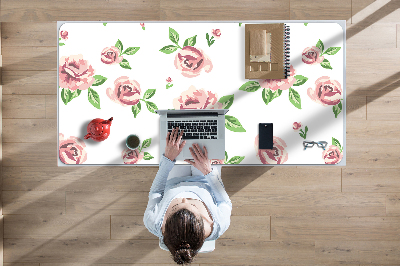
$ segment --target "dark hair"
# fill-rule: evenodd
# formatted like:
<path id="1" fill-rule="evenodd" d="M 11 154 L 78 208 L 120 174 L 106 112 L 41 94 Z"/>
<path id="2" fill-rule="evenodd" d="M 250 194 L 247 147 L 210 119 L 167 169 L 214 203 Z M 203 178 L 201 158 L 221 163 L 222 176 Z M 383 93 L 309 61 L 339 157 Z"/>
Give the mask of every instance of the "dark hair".
<path id="1" fill-rule="evenodd" d="M 192 212 L 184 208 L 179 210 L 166 219 L 164 235 L 164 243 L 170 251 L 174 261 L 178 264 L 191 263 L 204 243 L 205 237 L 205 233 L 203 219 L 195 216 L 193 212 Z"/>

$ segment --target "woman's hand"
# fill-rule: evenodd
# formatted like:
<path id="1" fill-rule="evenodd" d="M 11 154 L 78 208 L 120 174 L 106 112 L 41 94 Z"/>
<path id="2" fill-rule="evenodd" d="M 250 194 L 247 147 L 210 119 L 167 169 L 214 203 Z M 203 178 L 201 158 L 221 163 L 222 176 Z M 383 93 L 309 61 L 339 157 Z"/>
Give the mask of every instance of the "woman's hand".
<path id="1" fill-rule="evenodd" d="M 172 132 L 168 132 L 166 139 L 165 156 L 166 157 L 172 161 L 174 161 L 178 155 L 179 155 L 186 143 L 186 141 L 184 141 L 180 144 L 181 139 L 184 132 L 183 129 L 180 133 L 178 137 L 178 134 L 179 128 L 177 127 L 172 130 Z"/>
<path id="2" fill-rule="evenodd" d="M 207 150 L 205 146 L 203 146 L 204 150 L 204 154 L 198 144 L 193 144 L 189 149 L 194 159 L 194 162 L 190 160 L 186 159 L 185 161 L 191 164 L 205 175 L 209 174 L 212 170 L 211 167 L 211 163 L 209 159 L 208 158 L 208 154 Z"/>

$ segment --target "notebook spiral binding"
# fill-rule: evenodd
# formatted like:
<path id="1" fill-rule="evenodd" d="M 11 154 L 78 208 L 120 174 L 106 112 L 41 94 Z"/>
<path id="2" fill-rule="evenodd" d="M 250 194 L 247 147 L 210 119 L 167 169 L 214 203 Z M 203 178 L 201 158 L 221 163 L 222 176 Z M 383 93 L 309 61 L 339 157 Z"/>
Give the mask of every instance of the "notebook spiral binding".
<path id="1" fill-rule="evenodd" d="M 290 77 L 290 26 L 285 24 L 284 27 L 284 61 L 284 71 L 285 77 L 286 79 L 289 75 Z"/>

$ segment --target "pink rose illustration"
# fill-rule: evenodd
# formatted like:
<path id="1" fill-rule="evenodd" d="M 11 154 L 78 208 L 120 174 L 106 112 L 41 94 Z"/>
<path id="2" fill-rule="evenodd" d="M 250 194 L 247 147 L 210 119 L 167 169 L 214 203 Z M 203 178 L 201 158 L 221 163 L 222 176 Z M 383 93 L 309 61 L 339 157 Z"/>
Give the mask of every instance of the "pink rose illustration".
<path id="1" fill-rule="evenodd" d="M 95 80 L 93 77 L 95 71 L 88 61 L 83 59 L 82 54 L 78 55 L 64 56 L 60 58 L 59 71 L 59 86 L 63 88 L 68 88 L 72 91 L 78 90 L 86 90 L 92 85 Z"/>
<path id="2" fill-rule="evenodd" d="M 112 65 L 121 63 L 123 59 L 122 55 L 121 57 L 120 54 L 119 49 L 113 46 L 109 47 L 107 47 L 102 50 L 101 55 L 101 60 L 103 63 Z"/>
<path id="3" fill-rule="evenodd" d="M 259 140 L 259 135 L 257 135 L 255 139 L 255 145 L 254 143 L 257 158 L 264 164 L 281 164 L 285 163 L 288 159 L 288 154 L 286 150 L 285 149 L 287 146 L 285 142 L 281 139 L 277 137 L 273 136 L 273 149 L 260 149 L 258 148 Z"/>
<path id="4" fill-rule="evenodd" d="M 222 103 L 218 103 L 218 96 L 210 91 L 206 91 L 203 89 L 196 89 L 193 85 L 189 89 L 181 93 L 181 95 L 173 100 L 173 105 L 175 110 L 184 109 L 222 109 Z"/>
<path id="5" fill-rule="evenodd" d="M 124 164 L 136 164 L 143 159 L 144 155 L 144 153 L 142 150 L 140 153 L 138 149 L 132 150 L 127 148 L 122 151 L 122 158 L 124 162 Z"/>
<path id="6" fill-rule="evenodd" d="M 85 150 L 86 145 L 85 145 L 84 141 L 79 138 L 75 137 L 72 136 L 68 138 L 64 138 L 64 136 L 61 132 L 59 135 L 59 157 L 61 161 L 65 164 L 80 164 L 84 163 L 87 159 L 87 154 Z"/>
<path id="7" fill-rule="evenodd" d="M 290 76 L 286 79 L 263 79 L 259 80 L 259 83 L 261 87 L 268 89 L 268 88 L 272 90 L 273 91 L 277 91 L 278 89 L 282 90 L 286 90 L 288 89 L 295 83 L 296 79 L 294 76 L 295 76 L 295 72 L 296 72 L 292 65 L 290 67 Z"/>
<path id="8" fill-rule="evenodd" d="M 59 36 L 61 38 L 64 40 L 67 40 L 68 38 L 68 31 L 60 31 Z"/>
<path id="9" fill-rule="evenodd" d="M 113 101 L 123 106 L 132 105 L 136 105 L 139 101 L 141 95 L 141 91 L 140 86 L 138 82 L 134 80 L 130 80 L 128 76 L 122 76 L 115 80 L 114 85 L 114 89 L 110 88 L 109 87 L 106 91 L 107 96 Z"/>
<path id="10" fill-rule="evenodd" d="M 173 80 L 169 77 L 165 80 L 169 83 L 173 82 L 171 81 Z"/>
<path id="11" fill-rule="evenodd" d="M 221 33 L 220 29 L 213 29 L 212 32 L 213 36 L 217 39 L 219 39 L 221 35 Z"/>
<path id="12" fill-rule="evenodd" d="M 301 124 L 300 122 L 294 122 L 293 125 L 293 129 L 296 131 L 300 129 L 302 125 Z"/>
<path id="13" fill-rule="evenodd" d="M 142 27 L 145 27 L 145 24 L 144 23 L 140 23 L 141 28 Z"/>
<path id="14" fill-rule="evenodd" d="M 211 159 L 210 162 L 212 164 L 224 164 L 224 159 Z"/>
<path id="15" fill-rule="evenodd" d="M 185 46 L 176 55 L 174 63 L 176 68 L 180 71 L 183 76 L 190 78 L 200 75 L 203 68 L 207 74 L 212 70 L 213 66 L 211 61 L 209 57 L 200 49 L 190 46 Z"/>
<path id="16" fill-rule="evenodd" d="M 313 47 L 308 47 L 303 50 L 302 55 L 302 61 L 307 64 L 313 65 L 316 64 L 320 64 L 324 59 L 324 57 L 319 55 L 321 55 L 321 50 L 315 46 L 311 46 Z"/>
<path id="17" fill-rule="evenodd" d="M 316 80 L 315 84 L 316 84 L 315 90 L 308 88 L 307 93 L 310 98 L 315 102 L 320 104 L 324 106 L 332 105 L 336 105 L 340 102 L 342 95 L 342 91 L 341 84 L 336 80 L 331 79 L 327 76 L 322 76 Z"/>
<path id="18" fill-rule="evenodd" d="M 340 162 L 342 160 L 343 156 L 343 155 L 338 147 L 334 145 L 331 145 L 328 149 L 324 150 L 322 154 L 322 158 L 324 159 L 326 165 L 327 164 L 336 164 Z"/>

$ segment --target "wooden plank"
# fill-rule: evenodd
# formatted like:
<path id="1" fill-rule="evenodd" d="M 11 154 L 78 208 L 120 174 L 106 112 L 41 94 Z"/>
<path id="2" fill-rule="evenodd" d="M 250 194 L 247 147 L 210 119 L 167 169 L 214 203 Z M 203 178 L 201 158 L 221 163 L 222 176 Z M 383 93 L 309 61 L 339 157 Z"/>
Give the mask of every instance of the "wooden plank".
<path id="1" fill-rule="evenodd" d="M 361 12 L 365 12 L 368 10 L 363 11 L 363 10 L 367 8 L 368 9 L 368 6 L 372 4 L 372 3 L 376 1 L 377 0 L 352 0 L 352 17 L 356 15 L 357 13 Z M 352 23 L 357 23 L 357 21 L 352 19 Z"/>
<path id="2" fill-rule="evenodd" d="M 57 119 L 57 95 L 46 95 L 45 98 L 46 110 L 45 108 L 46 114 L 46 119 Z"/>
<path id="3" fill-rule="evenodd" d="M 92 263 L 40 263 L 40 266 L 148 266 L 151 264 L 139 264 L 135 263 L 133 264 L 129 263 L 125 263 L 121 264 L 117 263 Z M 164 263 L 162 264 L 152 264 L 150 265 L 163 266 L 175 266 L 178 264 L 174 263 L 172 263 L 168 264 Z M 200 264 L 196 264 L 192 263 L 189 265 L 194 266 L 200 266 Z M 171 259 L 169 260 L 173 262 Z"/>
<path id="4" fill-rule="evenodd" d="M 361 120 L 361 121 L 366 119 L 366 97 L 364 96 L 350 96 L 346 97 L 346 119 L 349 120 L 354 121 Z"/>
<path id="5" fill-rule="evenodd" d="M 347 123 L 346 128 L 346 140 L 353 143 L 370 145 L 373 144 L 379 145 L 382 144 L 400 144 L 400 140 L 398 136 L 400 135 L 400 121 L 373 121 L 367 120 L 365 121 L 352 121 L 351 123 Z"/>
<path id="6" fill-rule="evenodd" d="M 87 238 L 92 239 L 110 239 L 110 215 L 97 215 L 93 216 L 89 215 L 65 215 L 43 214 L 35 214 L 33 215 L 6 215 L 4 222 L 4 238 L 24 238 L 47 239 L 83 239 Z"/>
<path id="7" fill-rule="evenodd" d="M 398 178 L 400 175 L 400 169 L 389 169 L 391 168 L 384 169 L 354 168 L 356 169 L 343 168 L 342 184 L 342 192 L 359 192 L 372 193 L 376 192 L 385 193 L 393 193 L 400 192 L 400 181 Z"/>
<path id="8" fill-rule="evenodd" d="M 160 14 L 160 0 L 150 0 L 146 1 L 138 0 L 103 1 L 99 2 L 96 0 L 89 0 L 85 1 L 71 0 L 67 6 L 62 0 L 42 0 L 39 2 L 33 2 L 29 0 L 21 0 L 17 1 L 11 0 L 2 0 L 1 21 L 14 22 L 36 22 L 80 20 L 83 21 L 112 21 L 159 20 Z M 94 12 L 87 12 L 91 10 Z"/>
<path id="9" fill-rule="evenodd" d="M 365 28 L 369 27 L 370 25 L 384 23 L 395 23 L 399 21 L 398 19 L 400 16 L 399 3 L 396 1 L 385 0 L 381 1 L 371 0 L 352 0 L 352 7 L 353 11 L 352 22 L 354 24 L 361 25 Z"/>
<path id="10" fill-rule="evenodd" d="M 14 214 L 61 214 L 65 214 L 65 192 L 61 191 L 48 192 L 38 191 L 3 191 L 3 215 Z"/>
<path id="11" fill-rule="evenodd" d="M 269 193 L 280 192 L 285 193 L 292 192 L 313 191 L 340 192 L 341 181 L 340 179 L 341 173 L 340 168 L 321 168 L 303 167 L 299 168 L 289 167 L 284 168 L 278 167 L 265 168 L 261 167 L 242 167 L 224 167 L 222 170 L 222 176 L 225 188 L 227 192 L 245 191 L 249 192 L 253 191 Z"/>
<path id="12" fill-rule="evenodd" d="M 48 47 L 20 47 L 14 46 L 12 47 L 3 47 L 3 69 L 6 71 L 42 71 L 57 70 L 57 47 L 50 46 Z"/>
<path id="13" fill-rule="evenodd" d="M 50 139 L 46 142 L 36 143 L 3 143 L 3 166 L 18 166 L 47 167 L 52 165 L 55 166 L 57 165 L 57 149 L 55 143 L 49 143 Z"/>
<path id="14" fill-rule="evenodd" d="M 367 96 L 367 120 L 390 121 L 400 121 L 400 109 L 399 107 L 400 103 L 400 97 L 383 97 L 377 98 L 377 97 Z"/>
<path id="15" fill-rule="evenodd" d="M 337 264 L 342 263 L 356 263 L 372 265 L 373 264 L 397 264 L 400 260 L 400 241 L 343 241 L 339 240 L 335 241 L 323 240 L 317 240 L 315 243 L 315 249 L 316 261 L 322 263 L 328 262 L 331 263 L 336 262 Z"/>
<path id="16" fill-rule="evenodd" d="M 232 212 L 232 216 L 269 216 L 314 216 L 317 214 L 323 216 L 386 216 L 386 194 L 378 193 L 372 193 L 368 194 L 362 193 L 337 193 L 315 192 L 293 193 L 273 193 L 251 192 L 236 192 L 231 198 L 233 207 Z"/>
<path id="17" fill-rule="evenodd" d="M 56 143 L 57 141 L 57 119 L 3 119 L 3 142 L 48 142 L 50 141 Z"/>
<path id="18" fill-rule="evenodd" d="M 323 0 L 319 0 L 310 2 L 306 2 L 299 0 L 290 0 L 290 19 L 301 20 L 313 19 L 314 20 L 346 20 L 351 18 L 351 0 L 341 0 L 337 1 Z"/>
<path id="19" fill-rule="evenodd" d="M 400 217 L 331 217 L 323 216 L 297 217 L 290 216 L 286 217 L 273 217 L 271 222 L 272 226 L 271 239 L 276 241 L 297 239 L 298 240 L 331 240 L 354 241 L 358 240 L 373 241 L 400 241 L 400 235 L 393 232 L 400 232 Z"/>
<path id="20" fill-rule="evenodd" d="M 270 216 L 232 216 L 229 228 L 219 239 L 251 239 L 270 240 Z M 143 215 L 139 216 L 111 216 L 111 239 L 158 239 L 148 231 L 143 224 Z"/>
<path id="21" fill-rule="evenodd" d="M 159 264 L 173 262 L 170 253 L 160 249 L 157 240 L 84 240 L 51 240 L 29 239 L 5 239 L 5 247 L 7 251 L 4 258 L 5 262 L 12 262 L 22 258 L 25 262 L 56 263 L 77 263 L 81 262 L 94 264 L 99 263 L 128 263 L 132 264 L 141 263 L 150 263 L 154 265 Z M 251 261 L 252 264 L 261 265 L 270 264 L 274 265 L 281 264 L 314 265 L 315 260 L 314 249 L 314 241 L 287 241 L 281 242 L 253 240 L 242 240 L 218 239 L 216 243 L 216 251 L 209 253 L 199 253 L 196 257 L 194 262 L 199 264 L 211 262 L 215 263 L 240 264 L 246 264 Z M 221 254 L 226 254 L 226 256 L 221 256 Z"/>
<path id="22" fill-rule="evenodd" d="M 400 48 L 400 24 L 396 24 L 396 48 Z"/>
<path id="23" fill-rule="evenodd" d="M 135 167 L 135 172 L 129 167 L 85 167 L 81 168 L 61 167 L 37 167 L 34 166 L 30 167 L 4 167 L 3 185 L 5 190 L 15 190 L 24 191 L 28 190 L 53 191 L 59 190 L 66 191 L 114 191 L 125 192 L 123 191 L 149 192 L 154 177 L 158 171 L 158 167 Z"/>
<path id="24" fill-rule="evenodd" d="M 230 0 L 210 1 L 205 0 L 193 1 L 167 0 L 160 0 L 160 20 L 164 21 L 189 20 L 231 20 L 233 19 L 238 21 L 243 20 L 264 20 L 267 18 L 271 20 L 280 20 L 289 19 L 289 0 L 279 1 L 268 0 L 262 1 L 255 0 L 243 1 L 235 1 L 234 6 Z"/>
<path id="25" fill-rule="evenodd" d="M 39 263 L 5 263 L 2 265 L 7 266 L 40 266 Z"/>
<path id="26" fill-rule="evenodd" d="M 57 72 L 53 70 L 51 71 L 3 71 L 3 94 L 48 94 L 57 95 Z"/>
<path id="27" fill-rule="evenodd" d="M 366 73 L 354 72 L 347 72 L 346 81 L 347 96 L 368 96 L 383 97 L 381 96 L 390 97 L 400 97 L 400 71 L 376 71 L 375 73 L 365 72 Z M 369 62 L 365 62 L 366 64 Z"/>
<path id="28" fill-rule="evenodd" d="M 68 214 L 92 214 L 96 213 L 108 215 L 143 215 L 147 206 L 148 200 L 148 192 L 66 192 L 66 210 Z"/>
<path id="29" fill-rule="evenodd" d="M 346 41 L 346 47 L 364 49 L 368 48 L 373 49 L 377 47 L 383 47 L 386 49 L 392 48 L 396 48 L 396 25 L 392 23 L 380 23 L 378 24 L 373 24 L 367 28 L 363 27 L 365 26 L 353 25 L 347 29 L 358 33 L 351 38 Z M 372 39 L 371 36 L 375 36 Z"/>
<path id="30" fill-rule="evenodd" d="M 3 22 L 1 26 L 2 28 L 2 34 L 1 38 L 3 47 L 12 46 L 58 46 L 57 31 L 57 23 L 53 21 L 54 22 L 38 23 L 10 22 Z"/>
<path id="31" fill-rule="evenodd" d="M 3 119 L 12 118 L 45 118 L 45 95 L 3 95 Z"/>
<path id="32" fill-rule="evenodd" d="M 348 142 L 347 147 L 347 156 L 346 161 L 347 163 L 346 168 L 389 168 L 398 167 L 399 163 L 400 156 L 398 152 L 400 145 L 383 144 L 377 145 L 368 145 Z"/>
<path id="33" fill-rule="evenodd" d="M 400 216 L 400 193 L 389 193 L 391 194 L 387 194 L 386 201 L 386 215 L 389 216 Z"/>

